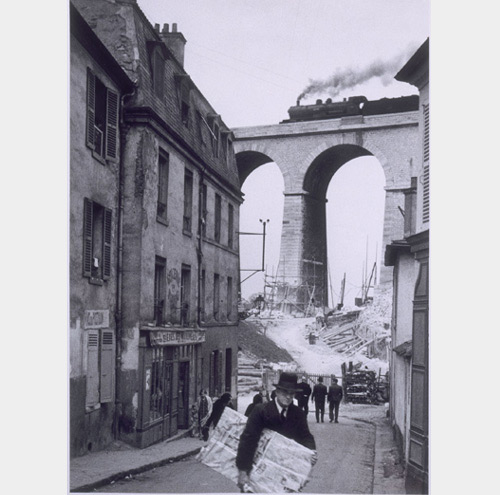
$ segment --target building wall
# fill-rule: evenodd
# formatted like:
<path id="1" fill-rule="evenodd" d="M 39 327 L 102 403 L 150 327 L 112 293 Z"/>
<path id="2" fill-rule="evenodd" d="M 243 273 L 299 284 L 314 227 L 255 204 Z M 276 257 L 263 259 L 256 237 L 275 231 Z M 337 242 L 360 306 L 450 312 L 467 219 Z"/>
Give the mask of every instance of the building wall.
<path id="1" fill-rule="evenodd" d="M 412 340 L 413 293 L 418 270 L 413 256 L 409 253 L 399 257 L 394 268 L 395 272 L 394 309 L 392 324 L 392 348 Z M 401 356 L 393 352 L 391 366 L 391 415 L 392 425 L 396 432 L 396 437 L 402 454 L 407 458 L 408 445 L 407 440 L 410 423 L 410 358 Z"/>
<path id="2" fill-rule="evenodd" d="M 100 285 L 89 284 L 89 278 L 83 276 L 83 238 L 84 198 L 88 198 L 112 210 L 112 247 L 116 246 L 117 239 L 118 171 L 118 162 L 114 161 L 102 162 L 93 157 L 92 150 L 86 146 L 86 136 L 87 68 L 90 68 L 107 87 L 119 91 L 117 86 L 82 46 L 72 35 L 70 57 L 70 96 L 71 100 L 70 117 L 70 152 L 69 257 L 70 310 L 69 319 L 70 367 L 70 455 L 79 455 L 91 450 L 97 450 L 112 440 L 112 428 L 114 408 L 114 401 L 103 403 L 91 410 L 85 408 L 88 364 L 87 357 L 89 326 L 95 328 L 97 324 L 91 324 L 85 319 L 89 311 L 99 310 L 107 313 L 109 324 L 105 327 L 114 333 L 116 330 L 114 317 L 116 305 L 116 256 L 112 253 L 111 277 Z"/>
<path id="3" fill-rule="evenodd" d="M 173 409 L 178 406 L 177 388 L 180 384 L 181 362 L 189 357 L 189 406 L 194 403 L 201 387 L 208 388 L 210 372 L 210 355 L 215 350 L 220 350 L 222 379 L 219 394 L 229 389 L 235 397 L 237 378 L 237 307 L 239 276 L 239 246 L 238 242 L 239 206 L 242 201 L 230 132 L 163 42 L 159 31 L 152 26 L 133 0 L 74 0 L 82 15 L 136 85 L 134 93 L 126 98 L 121 126 L 122 200 L 120 204 L 122 242 L 118 247 L 115 226 L 113 244 L 122 260 L 121 278 L 112 285 L 114 302 L 116 289 L 120 290 L 117 318 L 117 349 L 120 364 L 116 381 L 116 410 L 115 435 L 123 440 L 142 447 L 176 433 L 179 417 L 156 423 L 153 428 L 143 434 L 139 431 L 141 416 L 149 407 L 148 375 L 154 355 L 158 358 L 158 346 L 170 346 L 163 362 L 172 364 Z M 154 312 L 155 260 L 157 256 L 165 259 L 165 282 L 166 304 L 163 323 L 156 322 Z M 158 219 L 159 149 L 168 155 L 167 219 Z M 188 322 L 181 322 L 181 271 L 187 264 L 191 269 Z M 186 169 L 193 175 L 191 229 L 187 234 L 184 228 L 184 182 Z M 113 185 L 102 178 L 102 171 L 93 171 L 92 177 L 115 202 L 114 209 L 118 211 L 118 165 L 116 165 Z M 206 237 L 199 238 L 199 192 L 201 182 L 207 186 L 207 210 Z M 206 276 L 205 318 L 198 320 L 199 276 L 203 268 Z M 214 239 L 215 193 L 221 197 L 221 239 Z M 214 300 L 213 279 L 216 272 L 220 277 L 220 314 L 214 318 Z M 155 341 L 152 334 L 173 331 L 180 337 L 174 344 Z M 157 78 L 153 79 L 152 48 L 161 54 L 164 70 L 156 72 Z M 233 246 L 228 246 L 228 203 L 233 207 Z M 226 384 L 226 351 L 231 348 L 231 372 Z M 202 335 L 204 341 L 185 343 L 183 335 Z M 227 307 L 227 278 L 232 278 L 231 307 Z M 86 80 L 78 73 L 76 87 L 82 91 Z M 182 111 L 182 100 L 189 107 L 187 124 Z M 158 83 L 158 75 L 163 76 L 163 91 L 157 91 Z M 75 187 L 86 179 L 74 174 Z M 212 130 L 217 135 L 217 127 L 221 132 L 217 140 L 212 139 Z M 74 285 L 75 294 L 82 293 L 82 286 Z M 78 221 L 72 217 L 72 228 L 77 228 Z M 78 343 L 73 346 L 72 342 L 72 353 L 77 353 Z M 197 119 L 197 111 L 204 119 Z"/>

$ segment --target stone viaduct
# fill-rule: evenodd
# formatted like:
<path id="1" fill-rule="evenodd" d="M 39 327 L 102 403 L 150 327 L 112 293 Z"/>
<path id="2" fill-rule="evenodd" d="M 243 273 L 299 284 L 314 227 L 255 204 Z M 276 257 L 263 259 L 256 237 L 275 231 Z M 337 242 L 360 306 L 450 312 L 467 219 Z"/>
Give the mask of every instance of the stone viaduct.
<path id="1" fill-rule="evenodd" d="M 395 239 L 403 238 L 404 218 L 401 213 L 404 209 L 404 190 L 410 187 L 413 164 L 418 163 L 418 110 L 378 115 L 361 115 L 322 120 L 302 121 L 233 129 L 235 137 L 234 143 L 241 186 L 253 170 L 266 163 L 275 162 L 281 171 L 284 181 L 284 207 L 280 254 L 277 279 L 284 282 L 278 287 L 277 300 L 289 302 L 288 310 L 295 308 L 304 310 L 310 301 L 313 287 L 315 301 L 325 305 L 328 300 L 326 201 L 327 188 L 334 174 L 345 164 L 354 158 L 371 155 L 377 158 L 385 174 L 385 198 L 383 246 Z M 380 284 L 390 284 L 392 280 L 392 268 L 381 266 Z"/>

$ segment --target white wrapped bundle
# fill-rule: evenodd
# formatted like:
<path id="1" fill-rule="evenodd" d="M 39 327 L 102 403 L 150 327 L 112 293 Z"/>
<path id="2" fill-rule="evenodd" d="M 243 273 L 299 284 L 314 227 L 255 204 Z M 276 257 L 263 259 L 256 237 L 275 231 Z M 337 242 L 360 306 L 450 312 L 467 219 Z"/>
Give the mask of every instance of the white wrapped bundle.
<path id="1" fill-rule="evenodd" d="M 313 451 L 278 433 L 264 428 L 257 448 L 247 490 L 257 493 L 299 492 L 311 477 Z M 197 458 L 203 463 L 236 483 L 238 478 L 238 470 L 235 463 L 240 436 L 244 429 L 247 420 L 246 416 L 226 407 L 206 446 L 202 448 Z"/>

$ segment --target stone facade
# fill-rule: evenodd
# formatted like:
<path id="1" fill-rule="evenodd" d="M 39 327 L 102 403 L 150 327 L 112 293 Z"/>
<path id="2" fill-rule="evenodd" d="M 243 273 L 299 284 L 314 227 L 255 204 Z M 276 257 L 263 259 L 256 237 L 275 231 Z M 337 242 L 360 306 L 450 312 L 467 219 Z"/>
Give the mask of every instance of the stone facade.
<path id="1" fill-rule="evenodd" d="M 231 133 L 183 68 L 184 38 L 175 25 L 152 26 L 133 0 L 75 0 L 74 4 L 96 41 L 102 44 L 129 86 L 119 94 L 119 124 L 117 128 L 117 155 L 115 160 L 99 162 L 85 143 L 85 128 L 88 124 L 88 91 L 84 75 L 91 62 L 72 50 L 72 70 L 71 261 L 72 270 L 71 333 L 71 360 L 75 367 L 75 386 L 70 393 L 72 402 L 81 402 L 88 377 L 79 362 L 85 359 L 82 338 L 74 329 L 81 327 L 83 306 L 79 301 L 95 290 L 100 296 L 86 303 L 85 308 L 106 310 L 114 338 L 113 394 L 109 406 L 99 406 L 100 418 L 85 431 L 77 429 L 76 417 L 83 424 L 93 421 L 89 412 L 72 411 L 72 455 L 79 455 L 90 449 L 88 438 L 97 427 L 103 429 L 102 440 L 92 445 L 92 449 L 100 448 L 116 437 L 143 448 L 190 426 L 189 410 L 203 387 L 214 397 L 228 391 L 236 398 L 239 261 L 238 225 L 241 194 Z M 94 196 L 110 210 L 113 220 L 109 245 L 111 250 L 111 272 L 108 280 L 96 288 L 81 276 L 82 197 L 93 184 L 99 187 Z M 90 164 L 86 173 L 76 164 L 83 159 Z"/>
<path id="2" fill-rule="evenodd" d="M 285 186 L 285 196 L 279 267 L 277 278 L 303 290 L 293 291 L 291 307 L 304 308 L 307 303 L 311 287 L 315 286 L 315 300 L 324 306 L 327 300 L 326 197 L 328 184 L 335 173 L 348 161 L 361 156 L 372 155 L 378 159 L 384 172 L 386 181 L 385 188 L 386 193 L 384 216 L 383 245 L 403 236 L 403 218 L 398 207 L 404 207 L 404 190 L 410 186 L 410 179 L 419 156 L 418 135 L 419 111 L 409 111 L 395 114 L 363 116 L 355 121 L 340 118 L 233 129 L 236 138 L 235 147 L 241 183 L 260 165 L 272 161 L 276 163 L 282 172 Z M 380 284 L 392 284 L 392 270 L 381 266 Z"/>

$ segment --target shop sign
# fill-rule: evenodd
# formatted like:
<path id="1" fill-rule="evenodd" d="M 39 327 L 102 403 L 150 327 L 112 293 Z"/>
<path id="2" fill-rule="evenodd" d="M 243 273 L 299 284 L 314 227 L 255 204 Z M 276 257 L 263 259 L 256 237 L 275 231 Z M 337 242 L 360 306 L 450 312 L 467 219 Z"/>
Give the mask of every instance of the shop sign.
<path id="1" fill-rule="evenodd" d="M 168 345 L 196 344 L 205 342 L 205 332 L 198 330 L 162 330 L 158 331 L 150 331 L 150 339 L 151 345 L 163 346 Z"/>
<path id="2" fill-rule="evenodd" d="M 109 328 L 109 310 L 86 310 L 84 316 L 84 328 L 88 329 Z"/>

